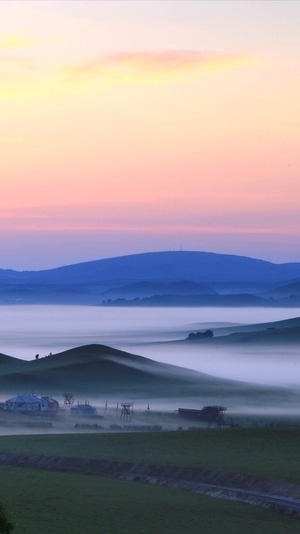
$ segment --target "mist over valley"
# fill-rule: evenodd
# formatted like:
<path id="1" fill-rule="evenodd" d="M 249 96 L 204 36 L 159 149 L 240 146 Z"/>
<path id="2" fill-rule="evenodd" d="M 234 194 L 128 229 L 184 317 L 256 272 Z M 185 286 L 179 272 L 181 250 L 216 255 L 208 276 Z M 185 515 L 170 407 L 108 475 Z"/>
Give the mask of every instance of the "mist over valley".
<path id="1" fill-rule="evenodd" d="M 73 306 L 0 306 L 1 357 L 0 364 L 0 382 L 1 398 L 18 392 L 27 393 L 32 391 L 61 396 L 65 390 L 73 391 L 78 399 L 87 399 L 103 404 L 107 398 L 117 402 L 128 398 L 144 408 L 149 401 L 155 408 L 177 409 L 179 404 L 190 407 L 218 404 L 228 406 L 232 413 L 241 411 L 298 414 L 300 377 L 298 372 L 300 342 L 299 337 L 300 319 L 294 316 L 296 309 L 265 308 L 140 308 Z M 189 333 L 212 329 L 214 336 L 208 339 L 188 341 Z"/>
<path id="2" fill-rule="evenodd" d="M 233 409 L 273 409 L 296 410 L 300 382 L 299 365 L 300 331 L 300 295 L 299 291 L 300 263 L 277 264 L 245 257 L 201 252 L 185 252 L 180 251 L 138 254 L 72 265 L 44 271 L 24 271 L 0 270 L 0 331 L 1 341 L 0 390 L 4 393 L 42 389 L 44 394 L 62 394 L 64 390 L 73 390 L 87 398 L 123 397 L 156 401 L 160 399 L 177 404 L 179 398 L 185 398 L 187 404 L 230 404 Z M 122 357 L 114 355 L 115 350 L 122 351 Z M 209 337 L 203 337 L 202 332 L 210 332 Z"/>

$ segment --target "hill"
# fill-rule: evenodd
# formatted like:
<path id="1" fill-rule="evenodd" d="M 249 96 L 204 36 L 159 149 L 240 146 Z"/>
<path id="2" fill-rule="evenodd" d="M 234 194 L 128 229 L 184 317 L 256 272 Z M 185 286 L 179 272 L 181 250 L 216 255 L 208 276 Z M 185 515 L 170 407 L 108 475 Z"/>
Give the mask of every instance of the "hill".
<path id="1" fill-rule="evenodd" d="M 261 405 L 299 402 L 298 394 L 283 388 L 267 387 L 214 377 L 206 374 L 158 362 L 101 345 L 87 345 L 32 361 L 24 361 L 5 356 L 5 361 L 10 358 L 10 365 L 0 365 L 0 390 L 2 398 L 6 395 L 33 391 L 46 395 L 62 395 L 66 391 L 89 398 L 107 398 L 121 401 L 125 399 L 145 399 L 149 401 L 153 399 L 191 399 L 198 404 L 222 404 L 234 406 L 259 404 Z"/>
<path id="2" fill-rule="evenodd" d="M 170 297 L 177 297 L 185 305 L 189 305 L 189 298 L 198 296 L 197 305 L 208 305 L 204 298 L 209 299 L 209 305 L 219 305 L 220 297 L 227 296 L 221 305 L 233 305 L 234 296 L 239 295 L 243 297 L 246 305 L 269 305 L 300 306 L 300 292 L 291 291 L 279 292 L 277 301 L 276 288 L 291 284 L 299 284 L 300 276 L 300 263 L 277 264 L 247 257 L 194 251 L 175 251 L 146 253 L 92 261 L 43 271 L 26 271 L 0 270 L 0 303 L 40 303 L 101 304 L 108 301 L 118 304 L 118 299 L 124 299 L 129 302 L 138 299 L 135 304 L 145 303 L 143 299 L 158 298 L 165 305 L 178 305 L 171 302 Z M 152 305 L 147 300 L 146 305 Z"/>
<path id="3" fill-rule="evenodd" d="M 300 295 L 300 281 L 298 281 L 293 283 L 274 288 L 262 294 L 263 297 L 267 298 L 284 299 L 288 298 L 290 299 L 298 297 L 299 299 Z"/>
<path id="4" fill-rule="evenodd" d="M 257 345 L 261 347 L 266 345 L 275 346 L 300 346 L 300 317 L 274 322 L 237 326 L 225 327 L 214 330 L 214 336 L 210 337 L 192 336 L 184 341 L 188 343 L 200 343 L 212 346 L 216 345 L 224 347 L 228 345 L 236 345 L 240 344 L 247 345 Z"/>

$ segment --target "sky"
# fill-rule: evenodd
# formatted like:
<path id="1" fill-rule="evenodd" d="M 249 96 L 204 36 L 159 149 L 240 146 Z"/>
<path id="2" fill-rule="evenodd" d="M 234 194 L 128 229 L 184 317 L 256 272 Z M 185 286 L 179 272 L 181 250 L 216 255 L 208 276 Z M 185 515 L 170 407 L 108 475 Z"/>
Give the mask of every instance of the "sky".
<path id="1" fill-rule="evenodd" d="M 278 263 L 300 261 L 300 2 L 263 0 L 153 1 L 0 0 L 0 269 L 37 270 L 121 255 L 164 250 L 198 250 L 255 257 Z"/>

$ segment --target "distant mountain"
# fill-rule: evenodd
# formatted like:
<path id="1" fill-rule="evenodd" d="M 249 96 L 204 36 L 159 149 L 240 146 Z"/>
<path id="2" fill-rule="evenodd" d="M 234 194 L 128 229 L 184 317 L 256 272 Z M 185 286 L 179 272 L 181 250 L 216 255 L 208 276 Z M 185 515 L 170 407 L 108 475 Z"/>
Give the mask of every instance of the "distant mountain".
<path id="1" fill-rule="evenodd" d="M 146 281 L 148 282 L 138 282 L 109 290 L 103 293 L 103 297 L 107 299 L 125 299 L 129 300 L 139 298 L 143 299 L 155 296 L 180 296 L 203 295 L 216 295 L 216 292 L 206 285 L 191 281 L 182 281 L 167 283 Z"/>
<path id="2" fill-rule="evenodd" d="M 151 306 L 166 307 L 200 307 L 198 306 L 210 307 L 214 306 L 219 307 L 236 307 L 259 306 L 265 306 L 263 307 L 273 306 L 278 301 L 272 300 L 267 300 L 264 298 L 249 294 L 218 295 L 218 294 L 206 294 L 202 295 L 188 295 L 184 296 L 180 295 L 155 295 L 150 297 L 140 298 L 137 297 L 132 300 L 127 300 L 123 298 L 119 298 L 115 300 L 107 300 L 103 302 L 103 305 L 108 306 L 142 306 L 147 307 Z M 292 302 L 296 307 L 296 301 Z"/>
<path id="3" fill-rule="evenodd" d="M 277 287 L 300 282 L 300 263 L 292 263 L 278 264 L 246 257 L 193 251 L 189 252 L 177 251 L 179 252 L 159 252 L 138 254 L 88 262 L 40 271 L 26 271 L 0 270 L 0 303 L 42 303 L 101 304 L 108 300 L 124 299 L 130 301 L 159 297 L 166 305 L 171 304 L 170 297 L 177 297 L 185 300 L 185 305 L 189 305 L 189 297 L 209 297 L 211 306 L 221 296 L 242 295 L 247 305 L 265 305 L 268 300 L 268 305 L 275 305 L 277 297 L 267 293 Z M 280 304 L 286 306 L 298 306 L 300 302 L 300 295 L 296 293 L 296 300 L 286 293 L 283 300 Z M 257 302 L 253 299 L 244 295 L 255 296 Z M 230 298 L 226 301 L 230 306 Z"/>
<path id="4" fill-rule="evenodd" d="M 299 281 L 289 284 L 274 288 L 266 292 L 264 292 L 261 296 L 268 298 L 282 299 L 287 298 L 291 299 L 296 297 L 300 297 L 300 279 Z"/>

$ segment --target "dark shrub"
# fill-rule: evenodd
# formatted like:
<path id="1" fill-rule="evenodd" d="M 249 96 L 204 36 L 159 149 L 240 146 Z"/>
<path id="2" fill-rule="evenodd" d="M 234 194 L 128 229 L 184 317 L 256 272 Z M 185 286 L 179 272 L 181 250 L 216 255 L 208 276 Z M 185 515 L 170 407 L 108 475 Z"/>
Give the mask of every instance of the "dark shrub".
<path id="1" fill-rule="evenodd" d="M 10 534 L 13 530 L 15 528 L 14 524 L 10 521 L 6 510 L 4 505 L 0 500 L 0 534 Z"/>

